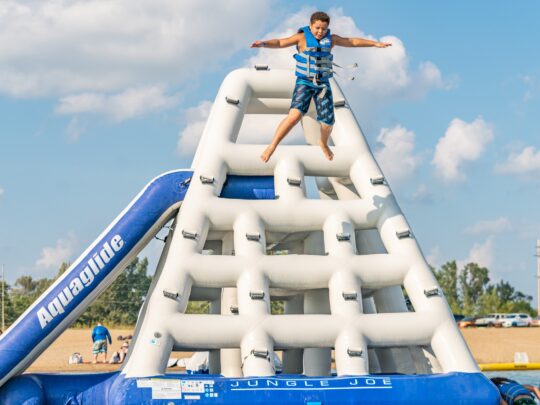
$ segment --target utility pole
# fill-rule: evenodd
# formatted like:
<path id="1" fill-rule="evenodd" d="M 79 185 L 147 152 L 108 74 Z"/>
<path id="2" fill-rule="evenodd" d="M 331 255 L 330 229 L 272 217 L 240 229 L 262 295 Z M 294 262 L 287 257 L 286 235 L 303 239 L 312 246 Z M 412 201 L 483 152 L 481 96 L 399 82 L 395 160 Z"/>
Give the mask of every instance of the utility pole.
<path id="1" fill-rule="evenodd" d="M 4 299 L 5 293 L 5 283 L 4 268 L 4 264 L 2 264 L 2 277 L 1 298 L 1 326 L 2 324 L 1 332 L 3 333 L 5 330 L 5 297 Z"/>
<path id="2" fill-rule="evenodd" d="M 536 248 L 537 266 L 537 312 L 539 316 L 540 314 L 540 240 L 537 240 Z"/>

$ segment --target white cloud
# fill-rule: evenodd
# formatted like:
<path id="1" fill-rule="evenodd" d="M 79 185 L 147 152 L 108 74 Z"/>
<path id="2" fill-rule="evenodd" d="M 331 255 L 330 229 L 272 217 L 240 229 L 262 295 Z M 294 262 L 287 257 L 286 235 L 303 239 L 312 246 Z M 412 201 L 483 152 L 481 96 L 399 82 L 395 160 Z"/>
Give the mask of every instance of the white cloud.
<path id="1" fill-rule="evenodd" d="M 186 124 L 180 133 L 177 145 L 177 152 L 181 155 L 190 155 L 195 152 L 211 110 L 213 103 L 209 101 L 203 101 L 198 106 L 186 109 L 184 112 Z M 238 143 L 266 144 L 270 142 L 279 123 L 284 117 L 284 115 L 250 114 L 246 114 L 239 132 L 237 140 Z M 282 144 L 301 143 L 305 142 L 300 124 L 297 124 L 282 142 Z"/>
<path id="2" fill-rule="evenodd" d="M 78 117 L 73 117 L 70 121 L 67 128 L 66 129 L 66 134 L 69 140 L 74 141 L 75 141 L 79 140 L 81 135 L 83 134 L 85 130 L 80 121 Z"/>
<path id="3" fill-rule="evenodd" d="M 337 69 L 338 73 L 346 77 L 354 74 L 356 80 L 352 81 L 338 79 L 351 98 L 359 98 L 353 103 L 361 107 L 371 107 L 375 104 L 399 98 L 421 98 L 432 88 L 449 88 L 448 84 L 443 80 L 441 72 L 435 64 L 429 61 L 420 62 L 416 69 L 410 67 L 410 61 L 403 42 L 395 36 L 385 36 L 377 38 L 362 31 L 351 17 L 344 15 L 342 8 L 331 8 L 329 12 L 331 19 L 330 27 L 333 33 L 346 37 L 360 37 L 392 43 L 392 47 L 383 49 L 373 48 L 364 48 L 356 49 L 337 47 L 333 50 L 335 62 L 343 66 L 356 62 L 360 65 L 357 70 L 344 71 Z M 291 75 L 294 67 L 293 56 L 296 50 L 292 47 L 283 49 L 259 49 L 256 55 L 252 57 L 245 64 L 249 66 L 258 63 L 267 64 L 272 68 L 284 68 L 291 69 Z M 286 37 L 294 34 L 299 27 L 307 25 L 310 14 L 316 9 L 309 7 L 302 10 L 285 20 L 272 31 L 264 35 L 264 39 Z"/>
<path id="4" fill-rule="evenodd" d="M 480 157 L 486 146 L 494 139 L 493 126 L 479 117 L 472 122 L 468 123 L 458 118 L 452 120 L 445 134 L 438 142 L 432 164 L 435 166 L 437 174 L 446 181 L 454 181 L 466 179 L 463 170 L 463 165 L 467 162 L 475 161 Z"/>
<path id="5" fill-rule="evenodd" d="M 149 112 L 173 107 L 178 101 L 178 96 L 170 96 L 166 95 L 163 86 L 142 86 L 144 87 L 130 88 L 120 93 L 113 95 L 107 95 L 95 93 L 87 93 L 69 96 L 61 98 L 55 111 L 59 114 L 74 114 L 89 113 L 106 115 L 115 121 L 121 121 L 145 114 Z"/>
<path id="6" fill-rule="evenodd" d="M 377 140 L 383 146 L 375 154 L 377 159 L 381 166 L 385 174 L 390 180 L 397 181 L 402 180 L 410 176 L 416 168 L 420 160 L 419 156 L 414 154 L 415 140 L 415 134 L 400 125 L 390 128 L 382 128 L 379 133 Z"/>
<path id="7" fill-rule="evenodd" d="M 520 78 L 525 88 L 525 91 L 523 95 L 523 101 L 526 102 L 532 101 L 535 98 L 538 86 L 537 81 L 533 76 L 527 75 L 522 75 Z"/>
<path id="8" fill-rule="evenodd" d="M 5 192 L 5 191 L 1 186 L 0 189 L 0 198 Z"/>
<path id="9" fill-rule="evenodd" d="M 203 101 L 198 106 L 186 109 L 184 113 L 186 124 L 182 131 L 180 132 L 177 147 L 177 153 L 181 155 L 190 155 L 194 153 L 196 149 L 203 131 L 213 103 L 209 101 Z"/>
<path id="10" fill-rule="evenodd" d="M 42 249 L 41 256 L 35 263 L 36 266 L 47 269 L 54 268 L 58 268 L 62 262 L 67 262 L 72 256 L 77 242 L 74 234 L 70 233 L 67 239 L 58 239 L 55 246 L 51 247 L 45 247 Z"/>
<path id="11" fill-rule="evenodd" d="M 540 173 L 540 150 L 537 151 L 534 146 L 526 146 L 520 153 L 513 152 L 510 154 L 505 162 L 496 166 L 496 170 L 502 173 L 519 174 Z"/>
<path id="12" fill-rule="evenodd" d="M 425 184 L 420 184 L 417 188 L 412 195 L 412 202 L 428 205 L 432 204 L 435 202 L 435 198 L 433 194 L 428 188 Z"/>
<path id="13" fill-rule="evenodd" d="M 0 3 L 0 92 L 19 97 L 44 97 L 91 93 L 118 93 L 128 88 L 156 84 L 183 84 L 218 67 L 241 49 L 245 48 L 267 20 L 272 2 L 268 0 L 258 0 L 255 8 L 250 0 L 215 1 L 205 0 L 158 0 L 151 2 L 140 0 L 120 0 L 112 2 L 100 0 L 57 0 L 29 1 L 5 0 Z"/>
<path id="14" fill-rule="evenodd" d="M 436 268 L 440 267 L 442 264 L 441 254 L 441 250 L 439 246 L 436 246 L 432 247 L 428 254 L 426 256 L 426 261 L 432 266 Z"/>
<path id="15" fill-rule="evenodd" d="M 480 221 L 465 229 L 465 234 L 491 234 L 503 232 L 511 229 L 511 224 L 508 218 L 504 217 L 500 217 L 493 220 L 488 220 Z"/>
<path id="16" fill-rule="evenodd" d="M 474 244 L 469 253 L 467 258 L 459 263 L 460 267 L 468 263 L 476 263 L 481 266 L 489 268 L 492 266 L 494 258 L 493 239 L 494 238 L 490 237 L 483 243 L 478 243 Z"/>

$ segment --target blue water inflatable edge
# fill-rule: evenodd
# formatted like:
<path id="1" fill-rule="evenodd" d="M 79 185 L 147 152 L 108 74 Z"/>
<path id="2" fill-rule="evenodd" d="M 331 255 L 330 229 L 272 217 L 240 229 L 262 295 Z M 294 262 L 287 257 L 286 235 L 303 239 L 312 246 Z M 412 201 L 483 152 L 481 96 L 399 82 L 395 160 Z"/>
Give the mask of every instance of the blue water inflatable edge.
<path id="1" fill-rule="evenodd" d="M 213 404 L 217 405 L 290 404 L 334 405 L 353 404 L 424 404 L 453 405 L 458 404 L 499 405 L 499 393 L 493 384 L 481 373 L 454 373 L 430 375 L 378 375 L 335 377 L 309 377 L 294 375 L 280 375 L 273 377 L 247 378 L 228 378 L 218 375 L 197 375 L 175 374 L 143 378 L 126 378 L 123 374 L 117 373 L 63 375 L 45 374 L 30 374 L 14 378 L 0 390 L 0 403 L 7 405 L 18 405 L 22 403 L 61 405 L 105 404 L 116 405 L 132 405 L 149 404 L 156 405 Z"/>

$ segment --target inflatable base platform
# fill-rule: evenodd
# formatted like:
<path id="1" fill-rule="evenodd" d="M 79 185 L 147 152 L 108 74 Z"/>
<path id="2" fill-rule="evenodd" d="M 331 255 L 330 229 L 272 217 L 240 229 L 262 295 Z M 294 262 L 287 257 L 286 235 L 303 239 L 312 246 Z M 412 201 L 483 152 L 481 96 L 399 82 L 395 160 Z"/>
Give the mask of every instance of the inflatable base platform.
<path id="1" fill-rule="evenodd" d="M 444 404 L 499 405 L 499 393 L 493 384 L 481 373 L 453 373 L 421 376 L 399 375 L 377 375 L 338 377 L 304 377 L 296 375 L 280 375 L 272 377 L 244 378 L 228 378 L 218 375 L 197 375 L 175 374 L 145 378 L 128 378 L 117 372 L 98 374 L 28 374 L 11 379 L 0 391 L 0 403 L 4 405 L 42 405 L 120 404 L 124 405 L 157 404 L 198 404 L 202 405 L 232 404 L 236 405 L 271 404 L 333 405 L 358 404 Z"/>

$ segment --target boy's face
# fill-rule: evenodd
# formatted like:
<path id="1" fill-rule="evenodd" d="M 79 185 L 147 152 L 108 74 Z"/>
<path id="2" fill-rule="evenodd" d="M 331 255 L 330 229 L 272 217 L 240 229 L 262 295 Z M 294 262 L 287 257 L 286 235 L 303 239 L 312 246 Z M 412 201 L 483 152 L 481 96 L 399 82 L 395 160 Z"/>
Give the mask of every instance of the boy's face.
<path id="1" fill-rule="evenodd" d="M 328 30 L 328 24 L 329 23 L 318 20 L 316 21 L 310 25 L 310 30 L 317 40 L 319 40 L 323 38 L 326 34 Z"/>

